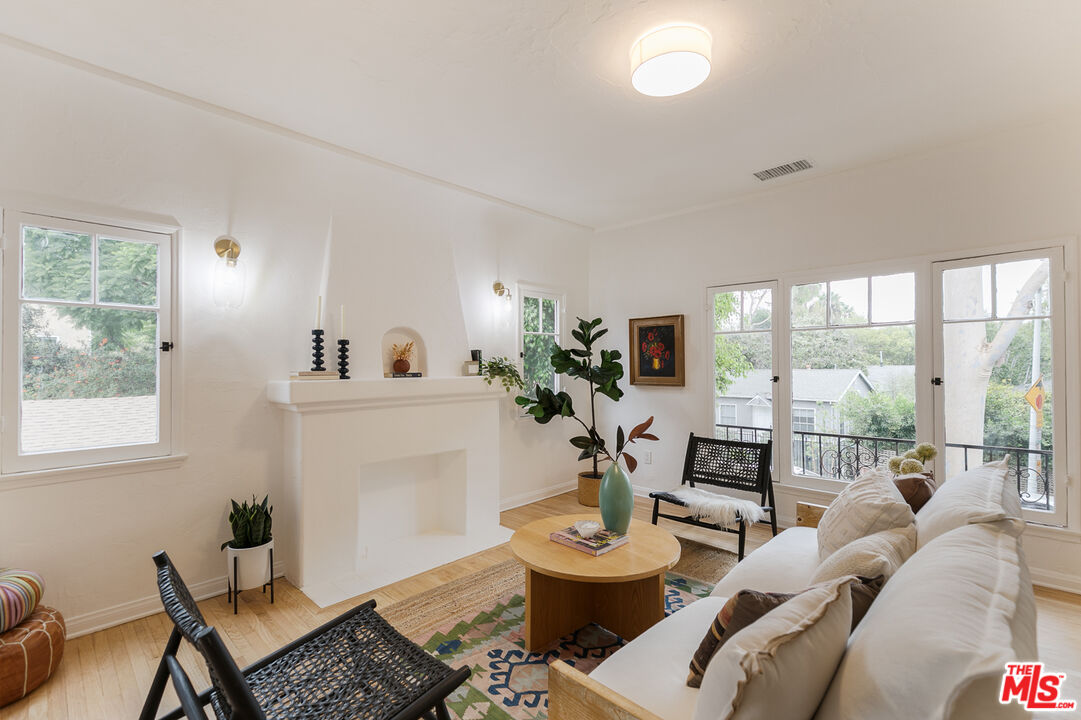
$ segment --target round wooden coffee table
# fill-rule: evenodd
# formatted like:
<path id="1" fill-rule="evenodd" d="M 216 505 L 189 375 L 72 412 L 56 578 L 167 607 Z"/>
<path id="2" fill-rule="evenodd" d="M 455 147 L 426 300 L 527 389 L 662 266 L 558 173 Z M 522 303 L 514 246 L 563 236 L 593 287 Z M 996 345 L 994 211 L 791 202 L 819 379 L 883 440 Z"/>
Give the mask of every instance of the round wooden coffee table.
<path id="1" fill-rule="evenodd" d="M 537 650 L 593 621 L 628 640 L 636 637 L 664 617 L 665 574 L 680 558 L 680 544 L 670 532 L 645 522 L 632 520 L 627 544 L 598 557 L 549 541 L 550 533 L 570 526 L 579 519 L 601 520 L 598 514 L 577 514 L 551 517 L 533 521 L 516 531 L 510 541 L 512 552 L 526 570 L 525 643 L 529 651 Z"/>

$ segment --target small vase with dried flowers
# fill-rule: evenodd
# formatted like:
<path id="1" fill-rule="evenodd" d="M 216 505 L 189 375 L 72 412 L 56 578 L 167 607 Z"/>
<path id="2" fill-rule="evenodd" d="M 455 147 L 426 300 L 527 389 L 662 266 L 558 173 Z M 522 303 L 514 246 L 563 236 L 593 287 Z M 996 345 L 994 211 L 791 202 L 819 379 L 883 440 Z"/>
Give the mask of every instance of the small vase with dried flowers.
<path id="1" fill-rule="evenodd" d="M 414 348 L 414 342 L 410 341 L 402 345 L 392 344 L 392 353 L 394 360 L 392 367 L 394 373 L 404 373 L 409 372 L 411 366 L 410 361 Z"/>

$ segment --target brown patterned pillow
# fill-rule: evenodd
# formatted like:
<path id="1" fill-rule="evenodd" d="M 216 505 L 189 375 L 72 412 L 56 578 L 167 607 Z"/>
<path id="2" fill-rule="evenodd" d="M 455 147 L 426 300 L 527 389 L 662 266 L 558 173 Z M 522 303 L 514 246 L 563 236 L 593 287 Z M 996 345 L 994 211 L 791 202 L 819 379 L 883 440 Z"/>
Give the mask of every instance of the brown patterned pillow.
<path id="1" fill-rule="evenodd" d="M 689 687 L 699 688 L 707 666 L 726 640 L 767 613 L 800 593 L 772 593 L 745 589 L 739 591 L 727 601 L 715 618 L 691 660 L 689 673 L 686 683 Z M 858 577 L 859 582 L 851 583 L 852 603 L 852 630 L 858 624 L 883 586 L 885 578 L 882 574 L 874 578 Z"/>
<path id="2" fill-rule="evenodd" d="M 932 476 L 927 474 L 911 474 L 900 476 L 894 479 L 894 483 L 914 513 L 919 511 L 935 492 L 937 486 Z"/>

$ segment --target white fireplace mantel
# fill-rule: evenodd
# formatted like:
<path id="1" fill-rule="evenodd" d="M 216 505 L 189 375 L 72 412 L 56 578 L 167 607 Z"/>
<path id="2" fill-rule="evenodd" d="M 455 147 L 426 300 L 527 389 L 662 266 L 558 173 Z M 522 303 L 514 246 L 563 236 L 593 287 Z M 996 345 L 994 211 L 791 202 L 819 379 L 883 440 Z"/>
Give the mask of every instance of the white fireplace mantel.
<path id="1" fill-rule="evenodd" d="M 277 500 L 276 530 L 280 526 L 287 541 L 283 549 L 287 577 L 322 608 L 509 540 L 510 531 L 499 526 L 499 402 L 507 400 L 502 387 L 490 387 L 479 377 L 455 378 L 398 378 L 355 380 L 275 381 L 268 383 L 267 398 L 284 412 L 284 497 Z"/>
<path id="2" fill-rule="evenodd" d="M 267 394 L 270 401 L 287 411 L 302 412 L 323 410 L 328 411 L 375 406 L 442 403 L 484 399 L 492 400 L 506 395 L 500 385 L 489 386 L 480 376 L 438 378 L 383 378 L 377 379 L 274 381 L 268 383 Z"/>

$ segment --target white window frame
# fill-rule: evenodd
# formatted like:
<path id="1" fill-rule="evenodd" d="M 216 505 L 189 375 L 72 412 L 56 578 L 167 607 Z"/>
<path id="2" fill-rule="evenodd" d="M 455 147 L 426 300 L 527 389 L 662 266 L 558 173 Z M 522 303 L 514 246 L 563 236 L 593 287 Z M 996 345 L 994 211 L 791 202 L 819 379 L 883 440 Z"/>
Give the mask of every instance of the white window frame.
<path id="1" fill-rule="evenodd" d="M 936 373 L 935 352 L 939 341 L 935 340 L 933 281 L 934 263 L 957 261 L 993 255 L 1058 249 L 1064 255 L 1062 320 L 1065 330 L 1058 335 L 1064 342 L 1064 359 L 1055 358 L 1062 371 L 1062 390 L 1056 393 L 1065 400 L 1059 410 L 1064 413 L 1064 423 L 1055 418 L 1056 428 L 1066 440 L 1061 443 L 1056 433 L 1056 466 L 1057 492 L 1061 494 L 1066 513 L 1064 525 L 1031 523 L 1027 532 L 1035 536 L 1081 542 L 1081 494 L 1075 488 L 1077 468 L 1081 468 L 1081 442 L 1068 442 L 1081 424 L 1081 398 L 1076 389 L 1077 378 L 1081 376 L 1081 298 L 1077 269 L 1081 264 L 1081 243 L 1072 236 L 946 251 L 914 256 L 778 273 L 772 279 L 784 293 L 775 297 L 775 306 L 781 297 L 790 309 L 792 287 L 825 280 L 913 272 L 916 277 L 916 436 L 918 441 L 941 443 L 937 435 L 935 389 L 931 382 Z M 822 502 L 848 486 L 845 481 L 792 473 L 792 452 L 789 442 L 780 441 L 791 437 L 791 350 L 790 311 L 774 313 L 774 368 L 781 381 L 774 390 L 775 457 L 775 485 L 789 485 L 787 492 L 814 502 Z M 713 334 L 712 293 L 719 288 L 736 288 L 748 285 L 761 286 L 767 281 L 745 283 L 737 276 L 728 276 L 709 283 L 703 295 L 703 311 L 708 323 L 704 336 L 711 344 Z M 712 429 L 714 394 L 711 390 L 703 399 L 708 404 L 708 420 Z M 702 380 L 712 388 L 713 362 L 709 359 Z M 712 357 L 713 346 L 706 343 L 707 359 Z"/>
<path id="2" fill-rule="evenodd" d="M 708 436 L 715 437 L 716 429 L 716 367 L 715 356 L 717 335 L 744 333 L 761 333 L 770 335 L 772 375 L 777 376 L 780 370 L 777 340 L 780 325 L 787 329 L 788 321 L 788 312 L 778 314 L 777 310 L 781 287 L 777 280 L 765 280 L 756 282 L 728 283 L 706 287 L 707 337 L 706 345 L 709 356 L 707 363 L 709 375 L 710 429 Z M 742 328 L 743 314 L 741 306 L 741 329 L 737 331 L 716 331 L 716 295 L 735 292 L 766 289 L 771 290 L 771 328 L 767 330 L 747 330 Z M 771 414 L 772 425 L 768 435 L 759 435 L 766 432 L 765 428 L 753 432 L 756 441 L 763 443 L 767 437 L 773 440 L 773 461 L 776 468 L 778 447 L 776 440 L 780 417 L 779 403 L 788 402 L 780 393 L 787 393 L 788 383 L 774 382 L 773 386 Z M 775 485 L 784 481 L 775 475 Z M 746 439 L 751 441 L 750 432 Z"/>
<path id="3" fill-rule="evenodd" d="M 779 279 L 784 289 L 784 336 L 774 340 L 782 350 L 778 352 L 778 369 L 783 388 L 789 394 L 788 401 L 779 409 L 781 416 L 779 425 L 787 434 L 787 442 L 774 442 L 774 455 L 781 455 L 785 468 L 793 468 L 795 462 L 792 449 L 793 427 L 791 390 L 793 333 L 811 330 L 845 330 L 870 327 L 905 325 L 914 325 L 916 350 L 916 431 L 917 441 L 930 434 L 933 426 L 933 409 L 929 383 L 932 375 L 931 350 L 929 260 L 917 258 L 903 258 L 848 266 L 837 266 L 783 274 Z M 903 273 L 913 273 L 915 288 L 915 316 L 913 321 L 872 322 L 870 289 L 872 277 L 896 275 Z M 830 325 L 831 313 L 828 284 L 858 278 L 868 278 L 868 323 Z M 827 325 L 791 327 L 791 308 L 794 289 L 799 286 L 818 283 L 826 283 Z M 792 473 L 793 484 L 816 490 L 838 492 L 849 485 L 848 481 L 827 477 Z"/>
<path id="4" fill-rule="evenodd" d="M 815 408 L 807 408 L 792 406 L 792 433 L 794 434 L 798 432 L 816 432 L 817 412 Z M 808 412 L 810 413 L 810 421 L 811 425 L 810 430 L 801 429 L 797 430 L 796 426 L 797 422 L 797 414 Z M 802 421 L 806 421 L 806 415 L 805 414 Z"/>
<path id="5" fill-rule="evenodd" d="M 1060 460 L 1068 467 L 1069 449 L 1067 426 L 1068 391 L 1073 390 L 1068 373 L 1066 342 L 1067 330 L 1065 316 L 1069 308 L 1066 299 L 1065 249 L 1060 245 L 1037 249 L 974 254 L 962 259 L 938 261 L 932 264 L 933 328 L 935 335 L 934 360 L 934 376 L 949 381 L 945 374 L 945 363 L 943 333 L 945 325 L 966 320 L 944 320 L 942 276 L 945 270 L 983 265 L 992 265 L 1047 257 L 1050 264 L 1048 283 L 1050 293 L 1052 348 L 1052 384 L 1063 402 L 1055 401 L 1052 408 L 1052 442 L 1056 471 L 1055 510 L 1049 511 L 1022 509 L 1023 517 L 1030 522 L 1067 526 L 1070 485 L 1068 471 L 1059 474 Z M 945 407 L 944 386 L 936 386 L 935 391 L 935 445 L 945 449 Z M 1002 320 L 996 315 L 997 290 L 992 273 L 989 321 Z M 1059 387 L 1066 387 L 1060 396 Z M 1014 482 L 1011 475 L 1006 483 Z"/>
<path id="6" fill-rule="evenodd" d="M 524 339 L 527 334 L 534 335 L 553 335 L 560 347 L 564 347 L 565 329 L 566 325 L 565 294 L 558 289 L 537 285 L 518 283 L 517 288 L 518 299 L 517 308 L 516 335 L 518 366 L 524 376 Z M 537 332 L 533 333 L 526 333 L 524 326 L 524 301 L 527 296 L 537 298 L 541 300 L 547 299 L 552 300 L 556 303 L 556 312 L 555 316 L 556 328 L 554 333 Z M 554 374 L 554 392 L 559 393 L 563 388 L 563 380 L 561 374 Z M 530 392 L 533 388 L 525 388 L 526 393 Z"/>
<path id="7" fill-rule="evenodd" d="M 74 219 L 66 213 L 3 210 L 2 349 L 0 353 L 0 473 L 0 489 L 97 475 L 93 470 L 101 465 L 123 472 L 116 464 L 127 464 L 139 469 L 167 465 L 159 459 L 182 459 L 183 455 L 173 454 L 176 447 L 174 432 L 179 425 L 173 400 L 176 351 L 158 352 L 158 442 L 96 448 L 19 454 L 20 423 L 21 311 L 22 225 L 33 225 L 159 245 L 158 289 L 158 342 L 175 342 L 176 274 L 177 230 L 152 224 L 97 217 Z"/>

